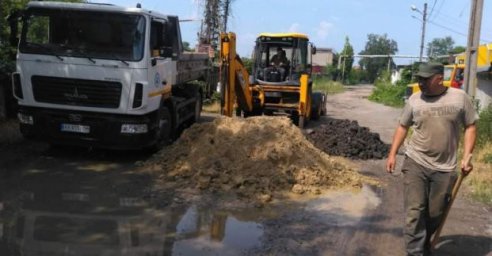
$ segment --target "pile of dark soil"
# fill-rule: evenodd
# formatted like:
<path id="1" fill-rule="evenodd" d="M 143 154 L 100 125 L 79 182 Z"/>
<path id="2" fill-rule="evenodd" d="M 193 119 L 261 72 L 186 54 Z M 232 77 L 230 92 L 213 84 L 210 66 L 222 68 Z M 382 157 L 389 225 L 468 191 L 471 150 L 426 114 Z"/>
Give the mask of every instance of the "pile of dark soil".
<path id="1" fill-rule="evenodd" d="M 155 175 L 156 179 L 156 189 L 195 188 L 216 192 L 236 193 L 240 198 L 256 199 L 266 203 L 278 192 L 291 191 L 298 194 L 309 193 L 318 194 L 324 189 L 360 188 L 364 178 L 351 168 L 346 160 L 338 157 L 331 157 L 312 145 L 297 127 L 293 125 L 289 119 L 284 117 L 270 117 L 263 116 L 244 119 L 220 117 L 209 123 L 196 124 L 184 131 L 181 137 L 172 145 L 165 148 L 145 163 L 144 169 Z"/>
<path id="2" fill-rule="evenodd" d="M 389 153 L 390 146 L 380 140 L 379 134 L 370 132 L 369 128 L 359 126 L 358 122 L 356 121 L 333 119 L 328 119 L 326 123 L 319 126 L 307 133 L 307 138 L 317 147 L 330 155 L 333 155 L 347 157 L 353 159 L 381 159 Z"/>

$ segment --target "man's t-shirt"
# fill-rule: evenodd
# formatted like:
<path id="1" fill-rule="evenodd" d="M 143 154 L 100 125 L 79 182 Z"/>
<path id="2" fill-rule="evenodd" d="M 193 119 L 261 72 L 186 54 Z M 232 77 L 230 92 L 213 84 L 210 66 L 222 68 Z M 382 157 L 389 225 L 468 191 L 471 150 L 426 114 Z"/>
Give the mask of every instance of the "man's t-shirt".
<path id="1" fill-rule="evenodd" d="M 453 88 L 448 88 L 446 92 L 439 96 L 425 96 L 420 92 L 416 93 L 410 97 L 404 109 L 400 119 L 400 124 L 407 127 L 412 126 L 413 133 L 410 139 L 406 144 L 406 155 L 421 165 L 428 168 L 446 172 L 455 170 L 457 163 L 457 149 L 459 141 L 459 131 L 461 127 L 470 125 L 476 122 L 478 116 L 469 97 L 464 91 Z"/>

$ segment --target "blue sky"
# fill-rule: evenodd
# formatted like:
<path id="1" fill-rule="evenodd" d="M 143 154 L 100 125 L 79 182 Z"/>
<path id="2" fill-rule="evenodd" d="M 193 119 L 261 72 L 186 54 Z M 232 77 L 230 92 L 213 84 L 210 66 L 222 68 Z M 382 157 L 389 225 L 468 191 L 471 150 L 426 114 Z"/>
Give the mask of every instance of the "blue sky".
<path id="1" fill-rule="evenodd" d="M 342 51 L 346 36 L 348 36 L 356 54 L 365 48 L 368 33 L 385 34 L 398 43 L 399 55 L 418 55 L 420 47 L 421 27 L 422 14 L 411 10 L 410 6 L 415 5 L 418 9 L 423 10 L 424 2 L 428 3 L 429 20 L 426 30 L 426 43 L 435 38 L 450 36 L 454 39 L 456 45 L 466 46 L 471 0 L 316 0 L 233 0 L 232 7 L 232 16 L 229 21 L 228 29 L 238 35 L 238 52 L 243 56 L 249 56 L 253 48 L 255 37 L 262 32 L 283 32 L 288 31 L 299 32 L 307 34 L 317 47 L 324 47 L 331 48 L 338 52 Z M 92 0 L 92 2 L 102 2 L 129 7 L 134 7 L 139 1 L 145 9 L 155 10 L 165 14 L 179 15 L 181 19 L 200 19 L 202 14 L 204 1 L 200 0 Z M 481 35 L 482 43 L 492 42 L 492 1 L 485 0 L 483 13 Z M 181 23 L 183 39 L 194 45 L 196 41 L 196 35 L 200 28 L 200 21 Z M 401 64 L 407 64 L 409 60 L 396 61 Z"/>

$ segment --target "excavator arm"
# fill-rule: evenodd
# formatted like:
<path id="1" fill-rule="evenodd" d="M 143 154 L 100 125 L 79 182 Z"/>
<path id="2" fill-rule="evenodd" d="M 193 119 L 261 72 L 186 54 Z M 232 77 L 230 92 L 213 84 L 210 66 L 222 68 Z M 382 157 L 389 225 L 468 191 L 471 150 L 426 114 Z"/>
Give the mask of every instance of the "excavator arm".
<path id="1" fill-rule="evenodd" d="M 253 110 L 253 88 L 249 82 L 249 74 L 243 64 L 239 56 L 236 52 L 236 34 L 231 32 L 232 33 L 221 33 L 220 37 L 221 79 L 221 91 L 222 95 L 221 110 L 221 114 L 232 117 L 234 112 L 234 104 L 237 103 L 237 107 L 243 111 L 250 112 Z"/>

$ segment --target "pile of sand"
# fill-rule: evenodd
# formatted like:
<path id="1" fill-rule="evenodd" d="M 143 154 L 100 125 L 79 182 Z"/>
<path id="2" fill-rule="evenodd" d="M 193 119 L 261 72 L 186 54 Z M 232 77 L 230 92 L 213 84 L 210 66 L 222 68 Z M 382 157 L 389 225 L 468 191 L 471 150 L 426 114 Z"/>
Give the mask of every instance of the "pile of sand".
<path id="1" fill-rule="evenodd" d="M 348 166 L 342 159 L 330 157 L 307 141 L 301 132 L 288 118 L 280 117 L 261 117 L 242 119 L 221 117 L 209 123 L 196 124 L 184 131 L 181 137 L 173 145 L 166 147 L 145 163 L 146 169 L 150 171 L 157 176 L 157 186 L 172 185 L 177 188 L 197 188 L 217 192 L 234 192 L 241 197 L 269 201 L 276 192 L 291 191 L 297 193 L 319 193 L 323 189 L 355 187 L 361 187 L 362 177 Z"/>

